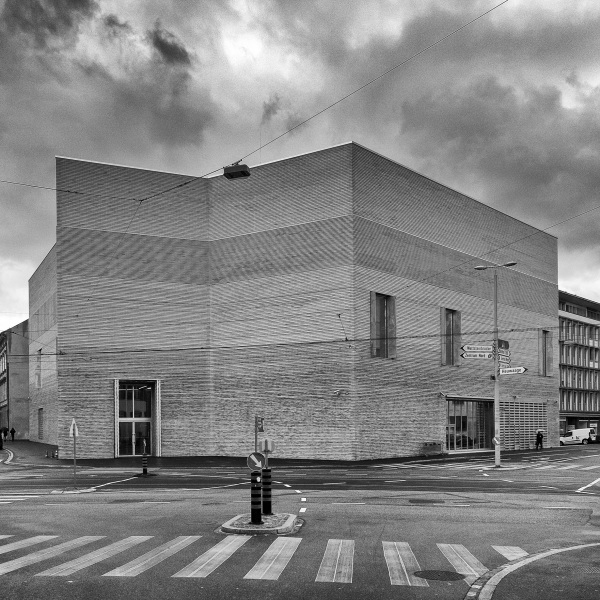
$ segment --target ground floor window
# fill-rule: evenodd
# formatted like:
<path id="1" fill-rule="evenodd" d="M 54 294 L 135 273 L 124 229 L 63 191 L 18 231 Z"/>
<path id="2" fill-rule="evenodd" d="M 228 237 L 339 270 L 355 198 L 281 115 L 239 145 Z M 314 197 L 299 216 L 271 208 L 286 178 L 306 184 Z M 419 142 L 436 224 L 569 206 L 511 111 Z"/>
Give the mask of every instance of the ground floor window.
<path id="1" fill-rule="evenodd" d="M 115 385 L 116 399 L 116 452 L 117 456 L 157 455 L 157 417 L 159 413 L 158 392 L 158 381 L 138 381 L 118 380 Z"/>
<path id="2" fill-rule="evenodd" d="M 491 449 L 492 445 L 493 431 L 494 427 L 493 402 L 489 401 L 454 399 L 447 402 L 446 450 Z"/>

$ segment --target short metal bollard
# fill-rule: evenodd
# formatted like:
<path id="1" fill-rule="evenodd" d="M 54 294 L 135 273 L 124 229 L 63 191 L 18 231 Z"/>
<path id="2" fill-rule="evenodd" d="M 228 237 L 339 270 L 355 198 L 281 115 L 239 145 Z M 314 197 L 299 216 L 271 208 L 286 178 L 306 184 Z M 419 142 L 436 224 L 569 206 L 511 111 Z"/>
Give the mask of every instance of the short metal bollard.
<path id="1" fill-rule="evenodd" d="M 143 475 L 147 475 L 148 471 L 147 467 L 148 461 L 147 453 L 146 455 L 145 452 L 142 456 L 142 461 Z"/>
<path id="2" fill-rule="evenodd" d="M 260 471 L 251 471 L 251 524 L 262 524 L 261 511 L 261 475 Z"/>
<path id="3" fill-rule="evenodd" d="M 262 471 L 262 510 L 263 514 L 268 515 L 272 515 L 272 501 L 271 468 L 263 468 Z"/>

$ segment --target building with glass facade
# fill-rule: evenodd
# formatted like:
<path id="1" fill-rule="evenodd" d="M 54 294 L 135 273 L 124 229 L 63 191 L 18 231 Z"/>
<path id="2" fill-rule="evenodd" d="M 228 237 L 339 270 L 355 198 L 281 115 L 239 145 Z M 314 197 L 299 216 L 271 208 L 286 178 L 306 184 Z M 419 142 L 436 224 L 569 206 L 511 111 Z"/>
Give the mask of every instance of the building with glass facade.
<path id="1" fill-rule="evenodd" d="M 600 350 L 599 346 L 600 332 L 600 303 L 589 300 L 563 291 L 559 291 L 559 334 L 560 356 L 560 427 L 561 433 L 577 428 L 593 427 L 597 429 L 600 423 Z"/>

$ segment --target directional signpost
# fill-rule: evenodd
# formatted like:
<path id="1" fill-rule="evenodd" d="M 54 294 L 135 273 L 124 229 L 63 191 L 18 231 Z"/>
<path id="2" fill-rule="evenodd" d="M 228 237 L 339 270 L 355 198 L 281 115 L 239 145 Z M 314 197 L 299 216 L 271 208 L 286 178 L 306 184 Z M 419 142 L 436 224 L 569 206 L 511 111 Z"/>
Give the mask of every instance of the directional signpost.
<path id="1" fill-rule="evenodd" d="M 498 372 L 502 375 L 521 374 L 526 373 L 527 369 L 528 368 L 522 367 L 511 367 L 513 368 L 507 367 L 509 368 L 500 368 Z"/>
<path id="2" fill-rule="evenodd" d="M 493 357 L 493 352 L 479 352 L 470 351 L 461 353 L 461 357 L 468 359 L 492 359 Z"/>
<path id="3" fill-rule="evenodd" d="M 493 345 L 476 345 L 466 344 L 460 348 L 466 352 L 476 352 L 493 353 Z"/>

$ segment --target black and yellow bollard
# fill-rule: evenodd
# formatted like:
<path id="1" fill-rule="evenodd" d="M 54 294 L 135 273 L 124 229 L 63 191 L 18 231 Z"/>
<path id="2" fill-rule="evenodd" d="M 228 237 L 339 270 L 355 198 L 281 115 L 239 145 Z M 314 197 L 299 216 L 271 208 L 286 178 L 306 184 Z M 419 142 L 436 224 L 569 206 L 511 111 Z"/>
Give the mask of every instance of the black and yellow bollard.
<path id="1" fill-rule="evenodd" d="M 260 471 L 251 471 L 251 524 L 262 524 L 261 511 L 261 475 Z"/>
<path id="2" fill-rule="evenodd" d="M 268 515 L 272 515 L 272 497 L 271 474 L 271 468 L 263 468 L 262 471 L 262 510 L 263 514 Z"/>
<path id="3" fill-rule="evenodd" d="M 148 458 L 147 454 L 144 453 L 142 456 L 142 465 L 143 475 L 147 475 L 148 473 L 147 464 L 148 466 Z"/>

